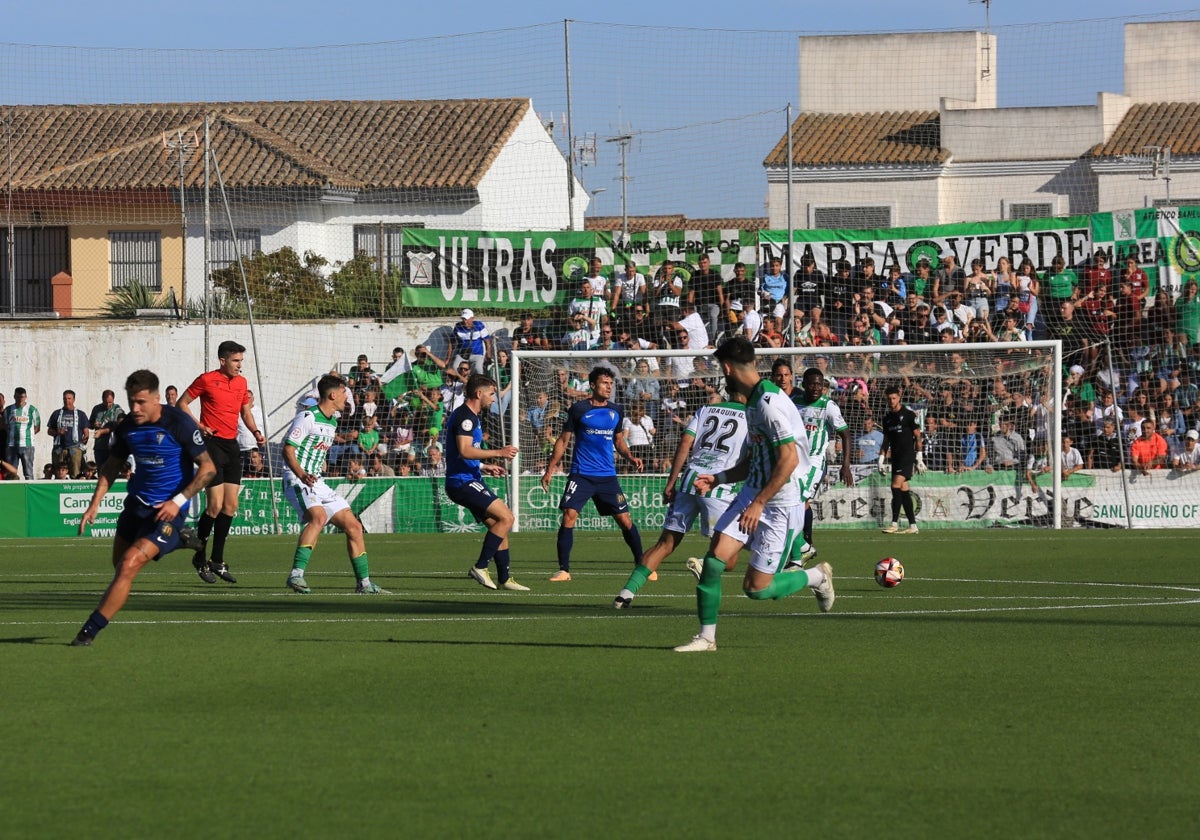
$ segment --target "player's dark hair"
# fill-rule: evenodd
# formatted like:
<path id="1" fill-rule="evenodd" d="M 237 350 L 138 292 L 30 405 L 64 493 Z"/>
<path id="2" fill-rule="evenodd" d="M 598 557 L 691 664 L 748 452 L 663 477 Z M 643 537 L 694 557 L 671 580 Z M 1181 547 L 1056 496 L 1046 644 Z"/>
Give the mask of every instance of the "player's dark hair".
<path id="1" fill-rule="evenodd" d="M 593 368 L 590 372 L 588 378 L 590 386 L 594 389 L 598 382 L 601 376 L 606 376 L 615 380 L 615 375 L 613 369 L 604 365 L 600 365 Z"/>
<path id="2" fill-rule="evenodd" d="M 755 356 L 755 348 L 753 343 L 743 336 L 736 336 L 727 339 L 718 346 L 714 353 L 715 358 L 719 361 L 742 365 L 753 364 Z"/>
<path id="3" fill-rule="evenodd" d="M 812 376 L 818 377 L 824 380 L 824 372 L 815 367 L 810 367 L 804 370 L 802 378 L 802 382 Z"/>
<path id="4" fill-rule="evenodd" d="M 63 391 L 63 395 L 64 399 L 67 395 L 69 395 L 74 398 L 76 394 L 73 390 L 69 389 Z"/>
<path id="5" fill-rule="evenodd" d="M 480 390 L 487 387 L 498 387 L 496 381 L 492 378 L 488 376 L 479 374 L 472 374 L 466 382 L 464 390 L 466 398 L 471 399 L 477 397 Z"/>
<path id="6" fill-rule="evenodd" d="M 783 357 L 778 357 L 772 362 L 771 372 L 774 373 L 781 369 L 785 368 L 789 371 L 792 371 L 792 367 L 789 361 Z"/>
<path id="7" fill-rule="evenodd" d="M 321 400 L 325 399 L 337 389 L 345 386 L 344 382 L 340 376 L 332 374 L 325 374 L 319 380 L 317 386 L 318 393 Z"/>
<path id="8" fill-rule="evenodd" d="M 894 393 L 898 395 L 902 392 L 899 387 L 894 385 L 889 385 L 885 390 L 885 395 L 889 395 Z"/>
<path id="9" fill-rule="evenodd" d="M 125 382 L 125 389 L 128 394 L 135 394 L 144 391 L 151 393 L 157 393 L 159 388 L 159 380 L 156 374 L 149 370 L 142 369 L 133 372 L 127 378 Z"/>
<path id="10" fill-rule="evenodd" d="M 237 353 L 244 353 L 246 347 L 232 340 L 227 340 L 220 343 L 218 347 L 218 359 L 225 359 Z"/>

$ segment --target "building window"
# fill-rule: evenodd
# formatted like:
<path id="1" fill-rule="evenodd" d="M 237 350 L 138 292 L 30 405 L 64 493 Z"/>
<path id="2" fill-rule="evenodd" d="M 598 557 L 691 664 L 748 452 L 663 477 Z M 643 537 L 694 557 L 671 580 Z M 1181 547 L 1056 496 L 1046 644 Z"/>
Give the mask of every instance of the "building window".
<path id="1" fill-rule="evenodd" d="M 402 225 L 394 224 L 355 225 L 354 230 L 354 250 L 356 254 L 361 253 L 377 260 L 385 271 L 403 271 L 402 237 L 404 228 L 424 228 L 424 223 L 407 223 Z"/>
<path id="2" fill-rule="evenodd" d="M 1043 218 L 1047 218 L 1053 215 L 1054 206 L 1052 202 L 1008 202 L 1007 207 L 1007 218 L 1011 220 L 1019 220 Z"/>
<path id="3" fill-rule="evenodd" d="M 161 290 L 162 281 L 161 233 L 157 231 L 109 231 L 111 288 L 128 288 L 134 282 L 140 283 L 143 287 L 154 290 Z"/>
<path id="4" fill-rule="evenodd" d="M 244 259 L 261 251 L 261 229 L 236 229 L 236 242 L 229 229 L 214 229 L 211 233 L 211 270 L 216 271 L 226 268 L 237 263 L 239 254 Z"/>
<path id="5" fill-rule="evenodd" d="M 818 229 L 874 229 L 891 227 L 891 206 L 841 206 L 839 207 L 813 207 L 812 227 Z"/>

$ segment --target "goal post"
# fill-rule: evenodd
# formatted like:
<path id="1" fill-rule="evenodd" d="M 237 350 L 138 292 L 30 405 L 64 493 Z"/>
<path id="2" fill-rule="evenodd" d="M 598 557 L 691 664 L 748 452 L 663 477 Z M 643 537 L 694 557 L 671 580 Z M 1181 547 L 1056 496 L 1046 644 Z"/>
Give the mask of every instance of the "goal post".
<path id="1" fill-rule="evenodd" d="M 798 389 L 805 368 L 822 369 L 848 424 L 852 448 L 864 437 L 866 417 L 881 420 L 887 385 L 899 384 L 905 404 L 916 410 L 927 432 L 929 472 L 912 478 L 921 527 L 1062 527 L 1064 511 L 1079 519 L 1063 494 L 1062 470 L 1063 400 L 1062 342 L 1054 341 L 918 345 L 758 348 L 758 367 L 765 379 L 777 358 L 788 361 Z M 686 350 L 514 351 L 510 436 L 521 447 L 510 472 L 510 501 L 519 531 L 556 529 L 562 476 L 556 476 L 548 494 L 539 489 L 549 445 L 559 430 L 554 423 L 587 388 L 587 372 L 602 363 L 616 374 L 613 402 L 623 407 L 628 421 L 637 412 L 643 431 L 629 428 L 649 456 L 642 475 L 620 474 L 638 527 L 656 530 L 663 522 L 662 481 L 687 418 L 698 404 L 724 395 L 724 381 L 710 347 L 701 354 Z M 874 458 L 867 464 L 853 451 L 855 486 L 841 485 L 836 439 L 828 451 L 826 477 L 812 505 L 819 527 L 874 528 L 886 523 L 891 473 L 881 473 Z M 1025 445 L 1016 462 L 993 463 L 991 445 L 1003 419 L 1012 419 Z M 610 518 L 585 516 L 580 519 L 583 530 L 613 528 Z M 1088 477 L 1080 475 L 1068 483 L 1083 486 Z"/>

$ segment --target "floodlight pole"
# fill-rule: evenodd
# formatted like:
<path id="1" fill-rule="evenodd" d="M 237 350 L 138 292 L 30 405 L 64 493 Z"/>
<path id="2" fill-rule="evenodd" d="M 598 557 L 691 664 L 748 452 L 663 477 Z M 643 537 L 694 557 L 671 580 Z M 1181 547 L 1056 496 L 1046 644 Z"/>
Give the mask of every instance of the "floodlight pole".
<path id="1" fill-rule="evenodd" d="M 786 327 L 790 347 L 796 347 L 793 277 L 791 259 L 794 234 L 792 209 L 793 169 L 792 105 L 789 101 L 786 108 L 787 136 L 786 223 L 788 231 L 787 246 L 784 256 L 783 264 L 787 279 L 786 287 L 788 298 L 788 303 L 786 310 L 788 321 Z"/>
<path id="2" fill-rule="evenodd" d="M 575 184 L 573 117 L 571 83 L 571 67 L 569 29 L 570 19 L 564 19 L 565 80 L 566 86 L 566 102 L 568 181 L 569 224 L 568 229 L 572 231 L 576 230 L 574 212 Z"/>
<path id="3" fill-rule="evenodd" d="M 10 111 L 5 114 L 7 166 L 6 193 L 6 212 L 7 220 L 6 243 L 6 253 L 8 277 L 9 299 L 9 316 L 15 318 L 16 313 L 15 298 L 15 229 L 13 217 L 13 199 L 12 176 L 13 169 L 12 146 L 12 116 Z"/>
<path id="4" fill-rule="evenodd" d="M 615 137 L 607 138 L 606 142 L 614 142 L 619 144 L 620 154 L 620 170 L 621 174 L 618 180 L 621 182 L 622 244 L 628 241 L 627 187 L 629 179 L 627 175 L 627 151 L 632 138 L 632 133 L 626 133 Z"/>
<path id="5" fill-rule="evenodd" d="M 203 213 L 204 230 L 203 251 L 204 326 L 202 370 L 208 363 L 209 358 L 212 302 L 211 297 L 211 203 L 210 199 L 211 179 L 210 168 L 211 146 L 210 121 L 209 116 L 206 112 L 204 124 L 204 190 Z"/>

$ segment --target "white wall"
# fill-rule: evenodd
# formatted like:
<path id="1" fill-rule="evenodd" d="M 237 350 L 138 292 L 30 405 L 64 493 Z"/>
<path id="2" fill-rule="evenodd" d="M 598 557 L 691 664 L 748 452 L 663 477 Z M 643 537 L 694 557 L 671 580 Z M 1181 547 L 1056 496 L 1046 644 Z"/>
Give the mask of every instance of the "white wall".
<path id="1" fill-rule="evenodd" d="M 886 35 L 806 36 L 799 38 L 799 105 L 804 112 L 847 113 L 917 110 L 937 110 L 941 97 L 950 97 L 986 108 L 996 107 L 996 37 L 979 32 L 925 32 Z M 982 79 L 986 48 L 990 48 L 990 74 Z"/>
<path id="2" fill-rule="evenodd" d="M 1097 106 L 1078 106 L 956 110 L 947 102 L 947 107 L 941 111 L 941 146 L 951 151 L 954 162 L 1059 159 L 1077 157 L 1105 139 L 1101 131 L 1101 115 Z"/>
<path id="3" fill-rule="evenodd" d="M 940 218 L 943 223 L 1002 219 L 1008 217 L 1006 203 L 1017 202 L 1051 203 L 1051 215 L 1094 212 L 1097 201 L 1096 180 L 1086 165 L 1073 160 L 1039 162 L 1038 166 L 1020 165 L 1007 167 L 1002 164 L 975 168 L 971 174 L 962 174 L 963 167 L 949 166 L 941 182 L 941 199 Z"/>
<path id="4" fill-rule="evenodd" d="M 567 162 L 531 106 L 480 183 L 479 192 L 482 211 L 481 226 L 483 230 L 566 230 L 570 223 L 570 206 L 567 199 L 568 177 Z M 574 205 L 576 230 L 584 229 L 583 217 L 589 198 L 582 184 L 576 178 Z"/>
<path id="5" fill-rule="evenodd" d="M 0 333 L 0 353 L 7 362 L 0 377 L 0 390 L 9 404 L 15 387 L 24 387 L 43 418 L 43 431 L 37 442 L 39 464 L 49 459 L 51 441 L 44 429 L 51 412 L 61 406 L 61 392 L 67 388 L 77 392 L 77 406 L 88 413 L 106 388 L 116 391 L 118 403 L 125 407 L 124 380 L 134 369 L 149 368 L 159 375 L 162 389 L 172 383 L 182 392 L 198 374 L 216 367 L 216 346 L 223 340 L 235 340 L 247 347 L 244 372 L 264 411 L 269 410 L 267 425 L 276 440 L 293 418 L 295 399 L 315 382 L 315 378 L 341 363 L 353 363 L 360 353 L 366 353 L 378 372 L 390 363 L 392 347 L 402 346 L 409 354 L 418 343 L 429 343 L 439 354 L 446 349 L 444 334 L 448 321 L 412 320 L 397 324 L 342 322 L 257 325 L 257 361 L 263 376 L 261 388 L 255 368 L 256 357 L 248 328 L 245 324 L 212 325 L 210 354 L 205 355 L 203 325 L 93 321 L 61 323 L 41 322 L 8 324 Z M 489 317 L 491 331 L 517 326 Z"/>
<path id="6" fill-rule="evenodd" d="M 1164 180 L 1149 181 L 1140 179 L 1135 168 L 1131 167 L 1127 174 L 1103 174 L 1098 178 L 1100 211 L 1107 211 L 1149 206 L 1156 200 L 1166 199 L 1167 186 Z M 1200 198 L 1200 172 L 1180 172 L 1173 169 L 1170 190 L 1172 204 Z"/>
<path id="7" fill-rule="evenodd" d="M 892 206 L 891 226 L 925 225 L 939 223 L 939 184 L 936 178 L 926 177 L 903 180 L 871 180 L 863 177 L 861 172 L 849 173 L 854 180 L 805 180 L 803 173 L 794 174 L 792 219 L 795 229 L 809 228 L 811 206 Z M 786 181 L 768 183 L 768 226 L 773 229 L 787 228 Z"/>
<path id="8" fill-rule="evenodd" d="M 1200 52 L 1196 49 L 1200 40 L 1200 21 L 1171 21 L 1159 23 L 1127 23 L 1124 29 L 1125 47 L 1124 56 L 1125 94 L 1136 103 L 1149 102 L 1200 102 Z"/>

